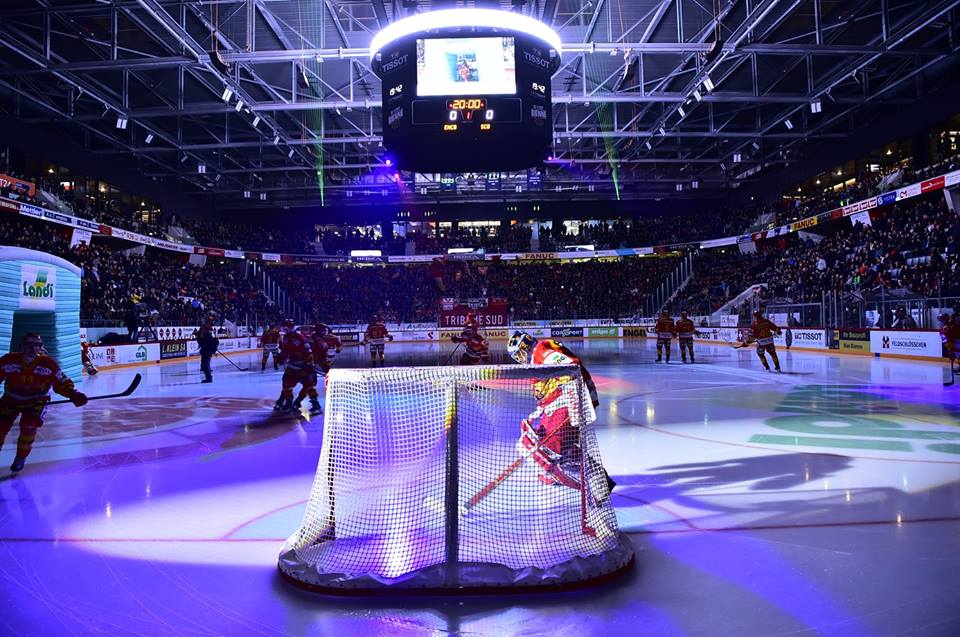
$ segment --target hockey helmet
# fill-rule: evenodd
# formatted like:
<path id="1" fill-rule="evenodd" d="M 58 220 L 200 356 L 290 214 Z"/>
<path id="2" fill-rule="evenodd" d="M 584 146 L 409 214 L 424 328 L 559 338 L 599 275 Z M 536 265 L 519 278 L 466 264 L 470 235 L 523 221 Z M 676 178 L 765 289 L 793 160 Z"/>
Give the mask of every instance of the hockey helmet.
<path id="1" fill-rule="evenodd" d="M 942 325 L 946 325 L 950 323 L 952 319 L 951 315 L 946 313 L 940 313 L 937 318 L 938 318 L 938 322 Z"/>
<path id="2" fill-rule="evenodd" d="M 665 309 L 661 311 L 661 316 L 664 317 L 668 317 L 669 315 L 669 314 L 668 310 Z"/>
<path id="3" fill-rule="evenodd" d="M 293 329 L 295 325 L 295 323 L 293 319 L 288 319 L 283 320 L 283 326 L 288 329 Z"/>
<path id="4" fill-rule="evenodd" d="M 317 322 L 314 326 L 314 333 L 324 337 L 330 331 L 329 327 L 325 324 L 321 322 Z"/>
<path id="5" fill-rule="evenodd" d="M 24 334 L 21 343 L 21 349 L 25 348 L 29 345 L 37 348 L 38 351 L 42 351 L 44 346 L 42 337 L 39 333 L 32 332 Z"/>
<path id="6" fill-rule="evenodd" d="M 686 318 L 688 314 L 686 310 L 681 310 L 680 315 L 682 318 Z"/>
<path id="7" fill-rule="evenodd" d="M 758 319 L 761 318 L 763 318 L 763 312 L 760 310 L 756 310 L 758 311 L 753 312 L 753 316 Z"/>
<path id="8" fill-rule="evenodd" d="M 523 364 L 530 364 L 532 352 L 538 341 L 532 335 L 519 331 L 515 331 L 508 342 L 507 349 L 508 354 L 517 362 Z"/>

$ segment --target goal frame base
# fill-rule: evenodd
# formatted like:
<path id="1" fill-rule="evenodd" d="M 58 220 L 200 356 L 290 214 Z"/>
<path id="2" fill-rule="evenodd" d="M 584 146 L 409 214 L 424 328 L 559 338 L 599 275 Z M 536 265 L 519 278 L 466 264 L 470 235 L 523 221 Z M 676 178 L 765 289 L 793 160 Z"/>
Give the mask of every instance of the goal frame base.
<path id="1" fill-rule="evenodd" d="M 632 552 L 627 563 L 615 570 L 589 579 L 566 582 L 552 582 L 539 585 L 510 585 L 450 587 L 434 587 L 418 588 L 397 586 L 371 587 L 367 588 L 326 586 L 308 583 L 293 577 L 278 566 L 278 573 L 281 580 L 303 591 L 322 596 L 359 598 L 368 597 L 440 597 L 463 596 L 493 596 L 522 593 L 530 595 L 564 592 L 570 592 L 595 588 L 610 584 L 626 576 L 634 567 L 636 560 L 635 552 Z"/>

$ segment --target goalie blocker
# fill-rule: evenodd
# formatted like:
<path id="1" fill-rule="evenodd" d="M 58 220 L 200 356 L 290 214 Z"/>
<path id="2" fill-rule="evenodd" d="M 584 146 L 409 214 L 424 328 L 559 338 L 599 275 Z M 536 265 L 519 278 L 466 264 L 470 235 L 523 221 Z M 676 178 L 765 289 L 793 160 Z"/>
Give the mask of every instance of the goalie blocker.
<path id="1" fill-rule="evenodd" d="M 629 540 L 618 530 L 592 424 L 596 417 L 578 365 L 492 366 L 331 370 L 329 377 L 324 438 L 319 464 L 303 522 L 286 543 L 278 561 L 282 577 L 304 588 L 330 593 L 411 590 L 440 592 L 501 591 L 511 588 L 576 587 L 608 578 L 629 566 L 634 556 Z M 537 397 L 553 397 L 543 405 Z"/>

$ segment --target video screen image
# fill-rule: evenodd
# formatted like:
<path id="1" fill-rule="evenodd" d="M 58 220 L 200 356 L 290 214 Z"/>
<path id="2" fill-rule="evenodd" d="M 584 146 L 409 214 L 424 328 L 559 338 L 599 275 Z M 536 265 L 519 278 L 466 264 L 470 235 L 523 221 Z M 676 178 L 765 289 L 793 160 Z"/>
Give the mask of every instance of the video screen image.
<path id="1" fill-rule="evenodd" d="M 417 96 L 450 96 L 470 94 L 516 94 L 514 37 L 486 37 L 482 38 L 445 38 L 417 40 Z"/>

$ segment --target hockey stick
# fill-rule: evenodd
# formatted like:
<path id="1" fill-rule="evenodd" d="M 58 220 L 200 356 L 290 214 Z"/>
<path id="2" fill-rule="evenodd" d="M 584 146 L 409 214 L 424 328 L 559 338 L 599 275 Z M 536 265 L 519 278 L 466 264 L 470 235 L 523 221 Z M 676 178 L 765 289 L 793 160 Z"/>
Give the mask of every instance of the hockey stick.
<path id="1" fill-rule="evenodd" d="M 88 397 L 88 402 L 94 400 L 124 397 L 131 395 L 138 387 L 142 379 L 141 374 L 137 373 L 127 388 L 123 391 L 119 393 L 95 396 Z M 52 405 L 68 403 L 73 401 L 66 399 L 47 402 L 46 405 Z"/>
<path id="2" fill-rule="evenodd" d="M 499 486 L 527 460 L 540 450 L 540 449 L 550 438 L 558 433 L 559 429 L 542 438 L 530 449 L 524 454 L 522 454 L 506 468 L 495 478 L 470 498 L 461 508 L 461 515 L 464 515 L 478 504 Z M 523 422 L 527 422 L 525 418 Z"/>
<path id="3" fill-rule="evenodd" d="M 953 386 L 955 383 L 955 379 L 956 375 L 960 374 L 960 358 L 955 359 L 951 359 L 950 364 L 950 380 L 943 384 L 944 387 Z"/>
<path id="4" fill-rule="evenodd" d="M 447 358 L 443 365 L 445 366 L 448 365 L 453 356 L 459 349 L 462 344 L 463 343 L 457 343 L 456 347 L 454 349 Z"/>
<path id="5" fill-rule="evenodd" d="M 218 354 L 229 362 L 236 368 L 240 371 L 244 372 L 248 371 L 248 368 L 242 368 L 225 355 L 218 350 L 214 353 Z"/>

